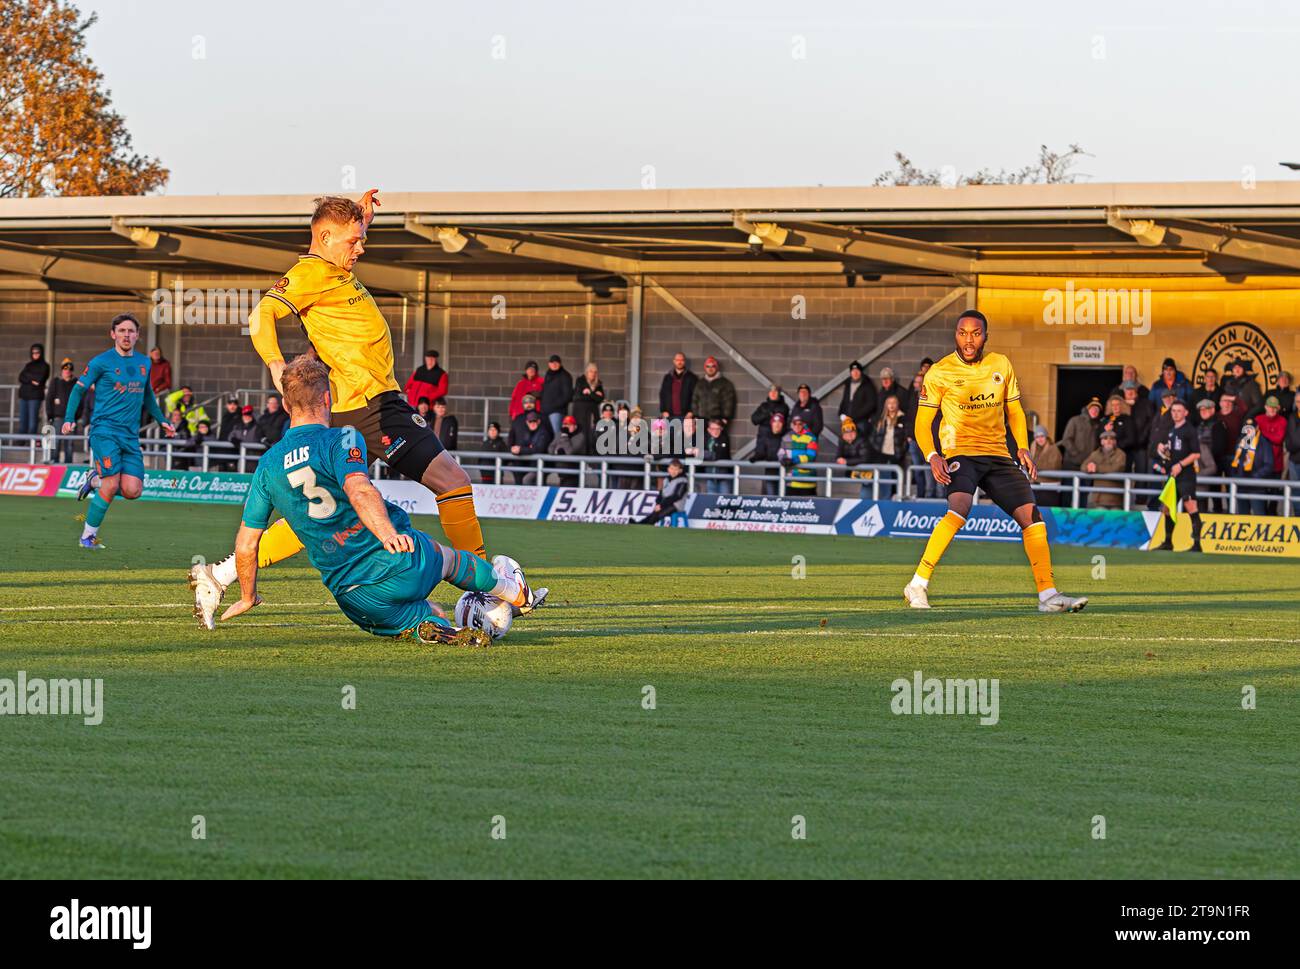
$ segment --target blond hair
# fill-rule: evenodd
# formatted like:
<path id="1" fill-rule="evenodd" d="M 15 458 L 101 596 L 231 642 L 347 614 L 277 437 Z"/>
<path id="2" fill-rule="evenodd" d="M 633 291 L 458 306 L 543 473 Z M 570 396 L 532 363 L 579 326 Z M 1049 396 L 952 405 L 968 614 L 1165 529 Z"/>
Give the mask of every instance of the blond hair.
<path id="1" fill-rule="evenodd" d="M 287 365 L 281 375 L 284 407 L 292 415 L 301 410 L 309 413 L 323 408 L 329 389 L 329 370 L 317 359 L 305 354 L 297 357 Z"/>
<path id="2" fill-rule="evenodd" d="M 364 214 L 359 204 L 348 198 L 333 196 L 325 196 L 314 200 L 315 207 L 311 221 L 311 225 L 313 229 L 320 223 L 324 222 L 340 225 L 348 225 L 354 222 L 360 222 L 364 220 Z"/>

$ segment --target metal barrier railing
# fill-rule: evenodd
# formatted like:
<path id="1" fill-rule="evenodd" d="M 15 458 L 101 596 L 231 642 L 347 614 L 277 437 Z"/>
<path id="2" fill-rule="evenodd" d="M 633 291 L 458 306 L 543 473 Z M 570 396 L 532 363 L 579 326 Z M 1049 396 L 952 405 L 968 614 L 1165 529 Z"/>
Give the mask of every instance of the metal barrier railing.
<path id="1" fill-rule="evenodd" d="M 1120 499 L 1119 508 L 1127 511 L 1144 509 L 1149 499 L 1159 495 L 1168 479 L 1165 475 L 1112 472 L 1090 474 L 1080 471 L 1040 471 L 1038 481 L 1030 483 L 1036 494 L 1045 493 L 1068 500 L 1059 502 L 1058 507 L 1081 508 L 1087 506 L 1089 495 L 1113 495 Z M 1300 512 L 1300 481 L 1286 479 L 1197 476 L 1198 500 L 1223 502 L 1230 514 L 1238 514 L 1239 503 L 1280 502 L 1281 516 L 1290 517 Z M 914 480 L 916 474 L 930 475 L 929 465 L 913 465 L 908 468 L 908 478 Z"/>
<path id="2" fill-rule="evenodd" d="M 930 476 L 929 466 L 805 464 L 795 468 L 775 462 L 708 461 L 689 459 L 683 461 L 690 491 L 739 494 L 745 489 L 780 496 L 843 496 L 855 485 L 860 497 L 926 500 L 930 498 L 916 484 Z M 546 485 L 551 475 L 560 483 L 591 487 L 656 490 L 655 478 L 663 476 L 671 456 L 529 455 L 476 451 L 447 452 L 477 479 L 497 484 Z M 1055 496 L 1061 507 L 1084 508 L 1090 495 L 1116 495 L 1123 510 L 1141 509 L 1164 488 L 1167 477 L 1153 474 L 1108 473 L 1094 476 L 1079 471 L 1041 471 L 1032 486 L 1041 503 L 1044 494 Z M 189 441 L 141 436 L 142 454 L 154 469 L 203 470 L 251 471 L 267 446 L 208 440 L 195 448 Z M 1198 476 L 1198 498 L 1219 502 L 1231 514 L 1241 513 L 1241 508 L 1277 504 L 1282 517 L 1300 514 L 1300 481 L 1289 480 Z M 51 433 L 40 435 L 0 434 L 0 459 L 26 459 L 27 464 L 53 463 L 67 441 L 89 456 L 87 434 L 61 435 Z M 388 476 L 387 467 L 376 459 L 371 470 L 376 478 Z"/>
<path id="3" fill-rule="evenodd" d="M 234 444 L 222 441 L 205 441 L 195 449 L 190 441 L 140 436 L 142 455 L 151 470 L 224 470 L 247 473 L 252 471 L 260 455 L 267 447 L 259 444 Z M 84 452 L 89 463 L 88 434 L 64 435 L 55 434 L 33 435 L 0 434 L 0 458 L 12 459 L 13 451 L 27 458 L 27 464 L 58 463 L 55 459 L 60 455 L 62 443 L 69 442 L 74 445 L 74 454 Z"/>

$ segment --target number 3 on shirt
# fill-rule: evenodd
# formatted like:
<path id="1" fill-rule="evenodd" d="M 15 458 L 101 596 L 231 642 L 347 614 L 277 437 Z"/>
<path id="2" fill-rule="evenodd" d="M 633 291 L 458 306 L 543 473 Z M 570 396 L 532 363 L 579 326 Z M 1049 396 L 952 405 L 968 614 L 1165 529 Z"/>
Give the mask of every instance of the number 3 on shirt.
<path id="1" fill-rule="evenodd" d="M 288 482 L 295 488 L 301 488 L 309 503 L 308 516 L 314 519 L 323 519 L 332 516 L 337 508 L 334 496 L 327 490 L 317 485 L 315 472 L 309 465 L 294 470 L 287 475 Z"/>

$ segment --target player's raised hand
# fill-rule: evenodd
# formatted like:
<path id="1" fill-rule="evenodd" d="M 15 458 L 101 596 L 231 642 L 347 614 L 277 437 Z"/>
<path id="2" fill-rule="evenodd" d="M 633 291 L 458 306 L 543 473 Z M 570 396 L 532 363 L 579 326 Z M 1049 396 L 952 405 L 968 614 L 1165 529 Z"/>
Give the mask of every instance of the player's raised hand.
<path id="1" fill-rule="evenodd" d="M 1018 450 L 1017 455 L 1018 460 L 1030 478 L 1035 480 L 1038 476 L 1038 470 L 1030 455 L 1028 450 L 1023 448 Z"/>
<path id="2" fill-rule="evenodd" d="M 230 605 L 222 614 L 221 619 L 223 621 L 233 618 L 246 612 L 258 605 L 262 604 L 263 600 L 260 595 L 256 595 L 252 600 L 242 598 Z"/>
<path id="3" fill-rule="evenodd" d="M 414 549 L 414 541 L 411 535 L 400 533 L 396 533 L 392 536 L 384 541 L 384 548 L 391 553 L 413 553 Z"/>
<path id="4" fill-rule="evenodd" d="M 947 485 L 951 483 L 952 479 L 947 467 L 946 460 L 937 453 L 932 455 L 929 462 L 933 477 L 940 484 Z"/>
<path id="5" fill-rule="evenodd" d="M 372 188 L 364 193 L 358 202 L 368 223 L 373 217 L 375 207 L 381 207 L 382 203 L 378 200 L 377 196 L 378 188 Z"/>

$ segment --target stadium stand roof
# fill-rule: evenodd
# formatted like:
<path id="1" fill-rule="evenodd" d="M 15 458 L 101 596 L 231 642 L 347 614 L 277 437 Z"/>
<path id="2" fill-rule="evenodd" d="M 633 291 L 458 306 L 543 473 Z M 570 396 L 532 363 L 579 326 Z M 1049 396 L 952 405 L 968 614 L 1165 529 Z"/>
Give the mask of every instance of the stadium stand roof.
<path id="1" fill-rule="evenodd" d="M 554 276 L 556 289 L 619 285 L 635 276 L 862 274 L 863 278 L 905 276 L 969 282 L 979 275 L 1300 275 L 1300 181 L 1255 183 L 1165 183 L 918 187 L 637 190 L 561 192 L 429 193 L 384 192 L 358 275 L 373 289 L 395 293 L 454 291 L 463 277 L 515 275 Z M 141 292 L 167 285 L 181 275 L 277 274 L 304 245 L 312 195 L 45 198 L 0 200 L 0 285 Z"/>

